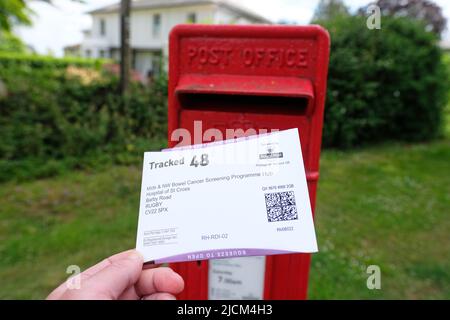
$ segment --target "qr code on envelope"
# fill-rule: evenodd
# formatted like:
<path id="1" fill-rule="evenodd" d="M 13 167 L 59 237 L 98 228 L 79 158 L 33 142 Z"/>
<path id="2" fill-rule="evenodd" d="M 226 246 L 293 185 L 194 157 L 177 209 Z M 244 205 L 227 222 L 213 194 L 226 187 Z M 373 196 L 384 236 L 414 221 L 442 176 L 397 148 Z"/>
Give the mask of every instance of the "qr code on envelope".
<path id="1" fill-rule="evenodd" d="M 285 221 L 294 220 L 298 219 L 298 214 L 293 190 L 288 192 L 265 193 L 265 199 L 268 222 Z"/>

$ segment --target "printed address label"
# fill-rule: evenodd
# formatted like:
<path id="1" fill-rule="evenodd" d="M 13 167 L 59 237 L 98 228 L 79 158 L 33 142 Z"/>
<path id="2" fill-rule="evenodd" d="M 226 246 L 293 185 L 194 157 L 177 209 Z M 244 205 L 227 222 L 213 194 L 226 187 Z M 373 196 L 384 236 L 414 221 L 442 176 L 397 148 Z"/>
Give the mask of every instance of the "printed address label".
<path id="1" fill-rule="evenodd" d="M 160 152 L 145 152 L 144 157 L 136 247 L 143 255 L 146 261 L 158 263 L 268 255 L 301 252 L 317 252 L 317 246 L 302 156 L 298 128 L 260 135 Z"/>

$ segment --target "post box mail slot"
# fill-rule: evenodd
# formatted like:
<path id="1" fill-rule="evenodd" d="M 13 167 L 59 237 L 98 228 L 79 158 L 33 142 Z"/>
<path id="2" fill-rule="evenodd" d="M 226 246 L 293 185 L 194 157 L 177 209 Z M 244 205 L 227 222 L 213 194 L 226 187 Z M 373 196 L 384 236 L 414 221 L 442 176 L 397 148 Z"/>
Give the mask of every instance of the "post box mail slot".
<path id="1" fill-rule="evenodd" d="M 204 132 L 209 129 L 219 130 L 224 138 L 230 138 L 229 132 L 239 135 L 256 134 L 260 130 L 299 128 L 311 204 L 314 213 L 316 190 L 319 173 L 319 161 L 329 55 L 329 37 L 327 32 L 319 26 L 254 26 L 178 25 L 171 31 L 169 45 L 169 99 L 168 122 L 169 146 L 190 143 L 198 143 L 212 141 Z M 264 263 L 264 268 L 258 267 L 264 274 L 251 279 L 264 279 L 262 284 L 249 284 L 249 286 L 262 289 L 261 295 L 256 294 L 251 296 L 269 299 L 306 299 L 310 254 L 290 254 L 292 255 L 269 256 L 264 260 L 242 262 L 252 267 Z M 190 299 L 206 299 L 213 292 L 211 299 L 220 296 L 216 281 L 212 290 L 208 290 L 208 284 L 212 279 L 208 261 L 177 263 L 171 266 L 185 278 L 186 288 L 179 298 Z M 220 263 L 214 265 L 212 271 L 224 268 L 245 274 L 245 266 L 237 268 L 237 264 Z M 174 132 L 181 127 L 190 132 L 193 139 L 186 141 Z M 239 288 L 244 293 L 246 288 Z"/>
<path id="2" fill-rule="evenodd" d="M 207 76 L 199 75 L 189 75 L 181 77 L 178 85 L 175 90 L 175 94 L 184 109 L 194 109 L 234 112 L 260 113 L 276 113 L 305 114 L 311 112 L 314 105 L 313 101 L 314 97 L 312 84 L 309 80 L 290 77 L 282 77 L 272 78 L 257 76 L 242 76 L 224 75 L 220 76 L 216 75 Z"/>

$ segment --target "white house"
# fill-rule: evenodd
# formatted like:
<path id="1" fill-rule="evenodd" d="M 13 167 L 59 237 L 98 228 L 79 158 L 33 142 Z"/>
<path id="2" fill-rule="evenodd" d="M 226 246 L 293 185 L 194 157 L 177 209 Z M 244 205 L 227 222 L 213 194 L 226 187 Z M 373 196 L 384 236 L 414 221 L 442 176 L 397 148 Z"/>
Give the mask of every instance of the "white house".
<path id="1" fill-rule="evenodd" d="M 175 25 L 183 23 L 232 24 L 269 24 L 271 21 L 237 5 L 228 1 L 208 0 L 132 0 L 130 27 L 130 37 L 132 52 L 132 62 L 133 68 L 140 72 L 142 76 L 159 72 L 162 58 L 168 55 L 168 36 L 170 31 Z M 120 56 L 120 3 L 118 3 L 89 12 L 93 18 L 93 28 L 84 32 L 84 39 L 78 49 L 79 55 L 86 57 L 97 57 L 111 58 L 118 61 Z M 71 53 L 69 46 L 66 51 Z"/>

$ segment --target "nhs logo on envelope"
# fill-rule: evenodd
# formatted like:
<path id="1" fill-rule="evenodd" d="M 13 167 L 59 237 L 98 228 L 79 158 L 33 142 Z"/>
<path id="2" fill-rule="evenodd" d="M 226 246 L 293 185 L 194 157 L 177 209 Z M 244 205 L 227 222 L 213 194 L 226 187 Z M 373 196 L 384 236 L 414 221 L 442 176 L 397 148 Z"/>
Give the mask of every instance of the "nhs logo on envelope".
<path id="1" fill-rule="evenodd" d="M 274 152 L 274 148 L 270 146 L 267 149 L 267 153 L 259 155 L 259 159 L 263 160 L 266 159 L 283 158 L 283 152 Z"/>

